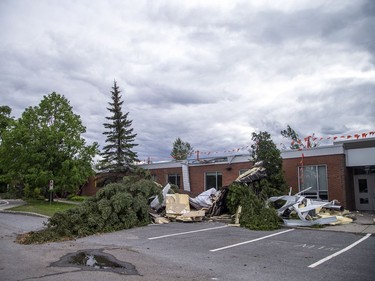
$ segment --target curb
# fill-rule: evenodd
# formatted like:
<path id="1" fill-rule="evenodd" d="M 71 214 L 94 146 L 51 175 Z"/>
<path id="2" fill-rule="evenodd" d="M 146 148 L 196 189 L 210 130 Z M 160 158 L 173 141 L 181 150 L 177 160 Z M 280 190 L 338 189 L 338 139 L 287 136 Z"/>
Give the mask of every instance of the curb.
<path id="1" fill-rule="evenodd" d="M 49 216 L 48 216 L 36 213 L 31 212 L 15 211 L 4 210 L 0 210 L 1 213 L 5 213 L 14 214 L 23 215 L 39 217 L 45 218 L 49 219 L 51 217 Z"/>

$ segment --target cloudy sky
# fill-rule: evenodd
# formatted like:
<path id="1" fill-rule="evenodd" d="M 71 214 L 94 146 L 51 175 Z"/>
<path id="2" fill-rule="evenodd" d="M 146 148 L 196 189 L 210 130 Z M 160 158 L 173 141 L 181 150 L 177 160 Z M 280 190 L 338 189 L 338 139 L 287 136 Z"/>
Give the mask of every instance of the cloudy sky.
<path id="1" fill-rule="evenodd" d="M 38 105 L 44 96 L 55 91 L 67 98 L 87 129 L 85 136 L 88 143 L 96 142 L 104 146 L 103 127 L 114 79 L 118 82 L 124 102 L 123 112 L 128 112 L 136 134 L 137 152 L 141 161 L 150 156 L 153 161 L 168 160 L 174 140 L 178 137 L 190 143 L 196 151 L 221 153 L 251 145 L 251 132 L 268 131 L 277 145 L 289 143 L 279 133 L 289 125 L 303 137 L 313 134 L 322 138 L 375 131 L 375 1 L 354 0 L 256 0 L 235 1 L 205 0 L 174 1 L 88 0 L 75 1 L 63 0 L 0 0 L 0 105 L 11 106 L 13 116 L 19 118 L 26 107 Z"/>

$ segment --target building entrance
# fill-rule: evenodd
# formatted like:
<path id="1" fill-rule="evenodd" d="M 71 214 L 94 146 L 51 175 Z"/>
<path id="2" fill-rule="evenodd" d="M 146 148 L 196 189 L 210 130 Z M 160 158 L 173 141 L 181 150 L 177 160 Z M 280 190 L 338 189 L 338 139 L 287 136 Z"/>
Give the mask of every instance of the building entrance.
<path id="1" fill-rule="evenodd" d="M 357 210 L 366 211 L 375 211 L 375 174 L 363 174 L 359 175 L 355 175 L 354 178 L 355 195 L 356 203 L 356 208 Z"/>

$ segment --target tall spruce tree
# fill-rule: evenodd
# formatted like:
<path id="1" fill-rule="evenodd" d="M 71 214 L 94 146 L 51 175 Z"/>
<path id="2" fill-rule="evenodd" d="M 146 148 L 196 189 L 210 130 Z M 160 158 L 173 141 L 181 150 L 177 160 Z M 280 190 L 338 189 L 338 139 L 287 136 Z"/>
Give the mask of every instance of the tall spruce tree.
<path id="1" fill-rule="evenodd" d="M 111 97 L 112 101 L 107 108 L 111 114 L 111 116 L 107 117 L 108 123 L 103 124 L 106 130 L 103 134 L 107 136 L 105 142 L 106 144 L 103 148 L 101 155 L 103 158 L 99 164 L 99 170 L 114 173 L 126 173 L 134 167 L 134 163 L 138 160 L 137 153 L 133 151 L 133 148 L 138 145 L 134 143 L 137 134 L 133 134 L 132 121 L 128 117 L 129 112 L 123 114 L 122 109 L 123 102 L 121 99 L 120 91 L 115 80 L 111 93 Z"/>

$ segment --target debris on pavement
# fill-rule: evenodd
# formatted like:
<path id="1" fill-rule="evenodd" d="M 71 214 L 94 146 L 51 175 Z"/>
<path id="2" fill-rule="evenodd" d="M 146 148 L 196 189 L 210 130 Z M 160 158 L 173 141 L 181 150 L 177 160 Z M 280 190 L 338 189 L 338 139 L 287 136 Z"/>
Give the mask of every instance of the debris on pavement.
<path id="1" fill-rule="evenodd" d="M 312 188 L 311 187 L 293 195 L 287 195 L 276 197 L 271 197 L 267 200 L 275 205 L 281 202 L 285 202 L 282 206 L 276 209 L 278 215 L 282 218 L 285 225 L 288 226 L 302 226 L 325 225 L 333 225 L 351 223 L 353 219 L 344 217 L 345 211 L 343 207 L 339 205 L 337 200 L 327 201 L 316 200 L 310 199 L 300 194 Z"/>
<path id="2" fill-rule="evenodd" d="M 198 222 L 207 219 L 225 222 L 234 226 L 238 226 L 241 214 L 242 206 L 238 206 L 237 212 L 232 216 L 228 214 L 228 210 L 226 206 L 226 197 L 228 193 L 228 186 L 224 186 L 219 190 L 212 188 L 203 192 L 194 198 L 191 197 L 187 194 L 174 193 L 169 183 L 162 190 L 163 199 L 161 203 L 158 198 L 154 198 L 150 204 L 150 216 L 154 223 L 159 224 L 167 223 L 171 221 L 192 222 Z M 350 212 L 344 209 L 337 200 L 326 201 L 311 199 L 302 194 L 311 188 L 311 187 L 293 195 L 292 196 L 290 191 L 288 195 L 270 197 L 266 203 L 273 204 L 279 217 L 283 220 L 284 225 L 294 227 L 303 226 L 348 224 L 354 222 L 350 216 Z M 262 161 L 256 163 L 255 166 L 239 176 L 234 182 L 249 184 L 267 177 L 266 171 Z"/>
<path id="3" fill-rule="evenodd" d="M 202 219 L 205 215 L 205 210 L 191 211 L 190 208 L 189 199 L 189 195 L 185 194 L 166 194 L 166 217 L 173 220 L 181 221 L 185 222 L 198 221 L 202 221 Z"/>

